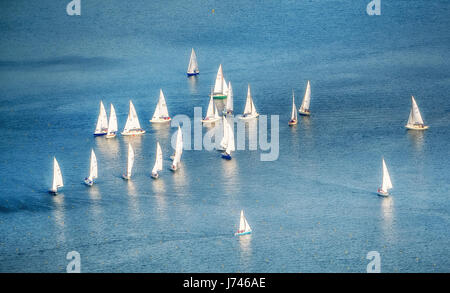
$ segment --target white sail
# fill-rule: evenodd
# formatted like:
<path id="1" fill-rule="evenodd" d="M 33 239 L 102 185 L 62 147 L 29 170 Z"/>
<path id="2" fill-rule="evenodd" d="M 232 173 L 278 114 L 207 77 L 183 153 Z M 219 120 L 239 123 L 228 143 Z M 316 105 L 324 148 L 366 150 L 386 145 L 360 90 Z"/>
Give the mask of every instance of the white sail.
<path id="1" fill-rule="evenodd" d="M 194 49 L 192 48 L 190 59 L 190 61 L 188 67 L 187 73 L 191 74 L 200 72 L 199 71 L 198 67 L 197 58 Z"/>
<path id="2" fill-rule="evenodd" d="M 214 118 L 219 119 L 220 119 L 220 118 L 217 107 L 214 103 Z"/>
<path id="3" fill-rule="evenodd" d="M 231 82 L 229 82 L 228 85 L 228 92 L 226 106 L 226 111 L 228 111 L 233 112 L 233 92 L 231 84 Z"/>
<path id="4" fill-rule="evenodd" d="M 412 101 L 412 107 L 410 113 L 410 115 L 408 121 L 408 125 L 421 124 L 423 125 L 424 123 L 418 106 L 413 96 L 411 97 Z"/>
<path id="5" fill-rule="evenodd" d="M 220 64 L 216 78 L 213 94 L 226 94 L 227 90 L 227 87 L 225 79 L 223 75 L 222 65 Z"/>
<path id="6" fill-rule="evenodd" d="M 96 156 L 93 149 L 91 150 L 90 167 L 89 179 L 92 180 L 98 177 L 98 173 L 97 162 Z"/>
<path id="7" fill-rule="evenodd" d="M 56 192 L 58 187 L 63 187 L 63 181 L 61 171 L 58 163 L 55 157 L 54 156 L 53 177 L 52 188 L 51 190 Z"/>
<path id="8" fill-rule="evenodd" d="M 157 142 L 157 146 L 156 157 L 154 166 L 152 170 L 152 173 L 157 173 L 157 172 L 162 170 L 163 164 L 163 157 L 161 148 L 159 142 Z"/>
<path id="9" fill-rule="evenodd" d="M 183 145 L 182 134 L 180 126 L 178 126 L 177 138 L 176 140 L 175 155 L 173 161 L 173 165 L 176 166 L 178 165 L 181 160 L 181 157 L 183 149 Z"/>
<path id="10" fill-rule="evenodd" d="M 229 136 L 228 135 L 228 130 L 229 130 L 227 118 L 226 120 L 225 116 L 221 116 L 223 117 L 223 136 L 220 145 L 223 149 L 225 149 L 227 148 Z"/>
<path id="11" fill-rule="evenodd" d="M 388 170 L 385 162 L 384 157 L 382 161 L 383 172 L 382 185 L 381 187 L 382 191 L 386 192 L 393 187 L 392 184 Z"/>
<path id="12" fill-rule="evenodd" d="M 214 104 L 213 98 L 211 95 L 210 99 L 206 115 L 206 117 L 211 117 L 211 118 L 215 116 L 214 113 L 214 109 L 215 105 Z"/>
<path id="13" fill-rule="evenodd" d="M 297 111 L 295 103 L 295 101 L 294 90 L 292 93 L 292 105 L 291 120 L 297 120 Z"/>
<path id="14" fill-rule="evenodd" d="M 160 94 L 159 98 L 155 111 L 153 115 L 152 120 L 155 120 L 166 117 L 170 117 L 169 116 L 168 110 L 166 102 L 162 89 L 160 89 Z"/>
<path id="15" fill-rule="evenodd" d="M 95 133 L 96 134 L 102 133 L 106 131 L 108 127 L 108 121 L 106 111 L 102 102 L 101 100 L 100 105 L 100 110 L 96 126 Z"/>
<path id="16" fill-rule="evenodd" d="M 110 115 L 108 127 L 108 135 L 113 133 L 117 132 L 118 128 L 117 119 L 115 109 L 112 103 L 110 106 Z"/>
<path id="17" fill-rule="evenodd" d="M 310 83 L 308 79 L 306 90 L 305 93 L 300 109 L 299 109 L 301 112 L 308 111 L 310 106 L 311 92 Z"/>
<path id="18" fill-rule="evenodd" d="M 129 142 L 128 150 L 127 167 L 127 173 L 126 175 L 128 178 L 131 177 L 131 173 L 134 162 L 134 155 L 135 157 L 134 151 L 131 144 Z"/>
<path id="19" fill-rule="evenodd" d="M 238 232 L 240 233 L 251 232 L 251 228 L 246 219 L 244 215 L 243 209 L 242 211 L 241 209 L 240 221 L 239 228 Z"/>
<path id="20" fill-rule="evenodd" d="M 227 133 L 227 143 L 226 152 L 227 154 L 231 154 L 232 151 L 235 151 L 235 144 L 234 133 L 233 124 L 231 124 L 227 123 L 228 130 Z"/>
<path id="21" fill-rule="evenodd" d="M 141 129 L 141 128 L 137 114 L 134 106 L 131 100 L 130 99 L 129 106 L 129 111 L 126 123 L 124 130 L 125 133 L 130 131 L 133 130 Z"/>
<path id="22" fill-rule="evenodd" d="M 247 95 L 246 102 L 244 110 L 244 114 L 250 114 L 252 111 L 252 99 L 251 94 L 250 85 L 248 85 L 248 90 Z"/>

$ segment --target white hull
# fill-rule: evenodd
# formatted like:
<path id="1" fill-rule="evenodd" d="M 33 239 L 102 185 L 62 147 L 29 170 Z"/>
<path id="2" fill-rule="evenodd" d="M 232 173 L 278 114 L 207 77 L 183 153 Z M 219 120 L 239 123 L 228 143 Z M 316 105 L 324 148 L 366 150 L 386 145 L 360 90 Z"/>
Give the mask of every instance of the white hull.
<path id="1" fill-rule="evenodd" d="M 116 137 L 116 133 L 111 133 L 113 134 L 108 134 L 104 137 L 108 138 L 112 138 Z"/>
<path id="2" fill-rule="evenodd" d="M 424 126 L 426 125 L 421 126 L 411 125 L 407 125 L 404 127 L 410 130 L 425 130 L 429 128 L 429 126 Z"/>
<path id="3" fill-rule="evenodd" d="M 151 176 L 153 179 L 158 179 L 159 178 L 159 174 L 157 173 L 152 173 Z"/>
<path id="4" fill-rule="evenodd" d="M 174 172 L 178 169 L 176 166 L 172 165 L 171 164 L 170 170 Z"/>
<path id="5" fill-rule="evenodd" d="M 390 194 L 388 192 L 384 192 L 380 190 L 378 190 L 377 193 L 378 195 L 384 197 L 388 197 Z"/>
<path id="6" fill-rule="evenodd" d="M 259 115 L 260 114 L 255 114 L 257 115 L 251 115 L 243 116 L 239 117 L 239 119 L 244 120 L 249 120 L 257 118 Z"/>
<path id="7" fill-rule="evenodd" d="M 131 130 L 133 131 L 125 132 L 120 133 L 125 136 L 130 136 L 141 135 L 145 133 L 147 131 L 143 130 Z"/>
<path id="8" fill-rule="evenodd" d="M 204 119 L 203 118 L 202 123 L 208 124 L 206 123 L 214 123 L 219 121 L 220 120 L 222 119 L 220 118 L 206 118 L 208 119 Z"/>
<path id="9" fill-rule="evenodd" d="M 291 126 L 298 124 L 298 120 L 292 120 L 288 122 L 288 125 Z"/>
<path id="10" fill-rule="evenodd" d="M 158 118 L 160 119 L 156 119 L 148 120 L 152 123 L 166 123 L 171 121 L 171 120 L 170 116 L 168 119 L 164 119 Z"/>
<path id="11" fill-rule="evenodd" d="M 312 114 L 309 112 L 299 110 L 299 114 L 305 116 L 309 116 Z"/>
<path id="12" fill-rule="evenodd" d="M 91 180 L 87 178 L 84 180 L 84 184 L 88 186 L 92 186 L 94 184 L 93 180 Z"/>

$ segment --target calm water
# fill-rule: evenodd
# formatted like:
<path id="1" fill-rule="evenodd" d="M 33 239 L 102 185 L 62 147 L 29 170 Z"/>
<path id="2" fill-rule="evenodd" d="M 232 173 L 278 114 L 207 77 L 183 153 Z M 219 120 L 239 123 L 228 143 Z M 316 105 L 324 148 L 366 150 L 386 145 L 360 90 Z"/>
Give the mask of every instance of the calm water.
<path id="1" fill-rule="evenodd" d="M 80 254 L 83 272 L 366 272 L 366 253 L 372 250 L 380 251 L 383 272 L 450 272 L 450 147 L 450 63 L 448 56 L 450 41 L 450 4 L 446 1 L 382 1 L 382 16 L 368 17 L 364 11 L 368 1 L 225 1 L 110 1 L 82 1 L 82 16 L 70 17 L 65 12 L 66 1 L 1 1 L 0 9 L 0 272 L 66 272 L 66 253 L 76 249 Z M 233 83 L 236 112 L 243 112 L 247 83 L 251 84 L 255 104 L 261 114 L 280 115 L 280 154 L 277 161 L 260 162 L 260 151 L 237 151 L 232 161 L 221 160 L 217 151 L 184 151 L 181 169 L 175 174 L 169 171 L 170 138 L 176 129 L 169 126 L 156 127 L 148 122 L 154 110 L 160 88 L 164 89 L 170 114 L 185 114 L 193 117 L 194 106 L 207 107 L 208 97 L 219 63 L 223 64 L 225 77 Z M 100 99 L 116 106 L 120 131 L 125 123 L 130 97 L 134 103 L 146 135 L 134 138 L 118 137 L 111 140 L 93 137 Z M 301 98 L 308 78 L 312 87 L 311 118 L 301 118 L 298 127 L 288 128 L 292 88 Z M 407 132 L 404 128 L 409 112 L 411 94 L 415 95 L 425 121 L 431 128 L 425 132 Z M 381 156 L 386 158 L 394 186 L 392 198 L 383 199 L 374 194 L 381 181 Z M 53 155 L 58 158 L 66 186 L 56 198 L 46 194 L 51 182 Z M 91 147 L 95 150 L 99 164 L 98 184 L 89 189 L 81 183 L 87 174 Z M 134 144 L 136 156 L 133 180 L 125 183 L 120 177 L 125 168 L 127 142 Z M 157 139 L 162 145 L 165 168 L 157 182 L 150 178 Z M 185 77 L 191 47 L 196 49 L 201 73 L 197 80 Z M 239 239 L 233 235 L 238 226 L 240 209 L 244 209 L 254 234 Z"/>

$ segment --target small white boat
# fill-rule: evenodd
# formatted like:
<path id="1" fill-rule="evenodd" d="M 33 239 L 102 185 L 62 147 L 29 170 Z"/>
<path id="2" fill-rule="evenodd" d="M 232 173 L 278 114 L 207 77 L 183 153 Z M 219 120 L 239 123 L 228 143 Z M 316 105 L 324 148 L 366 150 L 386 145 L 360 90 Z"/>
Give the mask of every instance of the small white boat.
<path id="1" fill-rule="evenodd" d="M 132 169 L 134 162 L 134 158 L 135 156 L 134 151 L 131 144 L 129 142 L 128 148 L 127 167 L 126 173 L 122 175 L 122 178 L 126 180 L 127 180 L 131 179 Z"/>
<path id="2" fill-rule="evenodd" d="M 232 159 L 231 154 L 232 151 L 236 151 L 235 150 L 234 130 L 232 124 L 227 123 L 227 128 L 228 128 L 227 132 L 227 136 L 225 152 L 223 152 L 221 156 L 225 159 L 230 160 Z"/>
<path id="3" fill-rule="evenodd" d="M 140 124 L 135 108 L 131 100 L 130 99 L 129 106 L 129 111 L 127 119 L 126 124 L 122 133 L 121 134 L 125 136 L 131 136 L 144 134 L 145 132 L 146 131 L 141 128 Z"/>
<path id="4" fill-rule="evenodd" d="M 223 74 L 222 65 L 220 64 L 216 78 L 214 89 L 212 95 L 213 99 L 226 99 L 228 94 L 228 89 L 226 81 Z"/>
<path id="5" fill-rule="evenodd" d="M 97 121 L 96 127 L 94 132 L 94 136 L 102 136 L 107 134 L 108 126 L 108 121 L 106 111 L 102 102 L 101 100 L 100 102 L 100 110 L 99 115 Z"/>
<path id="6" fill-rule="evenodd" d="M 113 104 L 111 104 L 110 107 L 110 115 L 107 133 L 105 137 L 107 138 L 111 138 L 115 137 L 118 130 L 118 126 L 116 114 Z"/>
<path id="7" fill-rule="evenodd" d="M 213 97 L 211 95 L 207 111 L 206 116 L 202 121 L 204 123 L 211 123 L 216 122 L 220 120 L 220 117 L 216 106 L 214 103 Z"/>
<path id="8" fill-rule="evenodd" d="M 424 121 L 423 120 L 418 106 L 413 96 L 411 98 L 412 102 L 412 106 L 409 117 L 408 121 L 405 127 L 408 129 L 413 130 L 425 130 L 429 128 L 429 126 L 424 125 Z"/>
<path id="9" fill-rule="evenodd" d="M 183 151 L 183 145 L 182 134 L 180 126 L 178 126 L 178 129 L 176 141 L 175 153 L 173 159 L 172 164 L 170 168 L 172 171 L 176 171 L 179 167 L 179 164 L 181 160 L 181 156 Z"/>
<path id="10" fill-rule="evenodd" d="M 55 157 L 54 156 L 53 171 L 53 177 L 52 186 L 49 192 L 55 195 L 57 194 L 58 188 L 62 187 L 64 186 L 61 171 L 59 165 Z"/>
<path id="11" fill-rule="evenodd" d="M 292 91 L 292 106 L 291 117 L 288 123 L 289 126 L 292 126 L 297 124 L 298 122 L 297 111 L 295 103 L 295 100 L 294 91 Z"/>
<path id="12" fill-rule="evenodd" d="M 162 89 L 160 89 L 160 93 L 158 102 L 154 113 L 152 118 L 149 122 L 156 123 L 161 123 L 170 122 L 171 120 L 168 111 L 165 98 Z"/>
<path id="13" fill-rule="evenodd" d="M 260 115 L 259 114 L 256 110 L 251 94 L 250 85 L 248 85 L 248 89 L 246 102 L 243 115 L 240 117 L 239 118 L 243 120 L 247 120 L 256 118 Z"/>
<path id="14" fill-rule="evenodd" d="M 378 195 L 386 197 L 389 196 L 389 192 L 387 191 L 393 187 L 392 184 L 390 177 L 384 158 L 382 160 L 382 168 L 383 172 L 382 179 L 382 183 L 381 187 L 377 190 Z"/>
<path id="15" fill-rule="evenodd" d="M 306 89 L 305 93 L 299 112 L 301 115 L 308 116 L 311 114 L 310 111 L 310 104 L 311 94 L 310 81 L 308 80 Z"/>
<path id="16" fill-rule="evenodd" d="M 89 186 L 92 186 L 94 183 L 94 179 L 98 177 L 97 161 L 96 156 L 93 149 L 91 150 L 90 165 L 90 169 L 89 176 L 84 179 L 84 183 Z"/>
<path id="17" fill-rule="evenodd" d="M 253 231 L 252 230 L 245 217 L 244 214 L 243 210 L 241 210 L 240 219 L 239 229 L 238 230 L 235 234 L 236 236 L 240 236 L 244 235 L 249 234 Z"/>
<path id="18" fill-rule="evenodd" d="M 162 171 L 163 165 L 163 156 L 161 148 L 159 142 L 157 142 L 156 157 L 154 166 L 152 170 L 151 177 L 155 179 L 159 178 L 159 176 L 158 171 Z"/>
<path id="19" fill-rule="evenodd" d="M 233 92 L 231 84 L 231 82 L 229 82 L 228 85 L 228 94 L 225 109 L 223 110 L 223 114 L 227 116 L 232 116 L 233 114 Z"/>
<path id="20" fill-rule="evenodd" d="M 188 66 L 187 72 L 187 76 L 192 76 L 197 75 L 199 74 L 199 70 L 197 60 L 196 54 L 193 48 L 192 48 L 189 65 Z"/>

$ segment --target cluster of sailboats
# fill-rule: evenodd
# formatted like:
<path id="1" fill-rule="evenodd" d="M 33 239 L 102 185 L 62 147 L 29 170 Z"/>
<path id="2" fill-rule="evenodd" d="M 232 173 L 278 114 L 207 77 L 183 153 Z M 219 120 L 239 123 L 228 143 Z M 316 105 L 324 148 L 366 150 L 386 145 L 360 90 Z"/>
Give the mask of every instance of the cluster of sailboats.
<path id="1" fill-rule="evenodd" d="M 235 149 L 235 144 L 233 124 L 228 122 L 227 118 L 232 117 L 234 113 L 233 104 L 233 91 L 231 82 L 226 82 L 221 64 L 220 63 L 214 86 L 211 90 L 206 116 L 202 120 L 203 124 L 216 123 L 222 120 L 223 130 L 223 136 L 218 150 L 222 151 L 221 158 L 231 160 L 231 154 Z M 109 119 L 102 101 L 100 101 L 100 110 L 93 136 L 104 136 L 108 138 L 114 138 L 118 131 L 118 126 L 115 108 L 111 103 Z M 310 81 L 307 81 L 306 88 L 300 108 L 296 108 L 294 91 L 292 91 L 292 104 L 291 115 L 288 125 L 293 126 L 298 124 L 298 114 L 305 116 L 310 116 L 311 88 Z M 130 99 L 126 124 L 121 134 L 125 136 L 133 136 L 145 134 L 145 130 L 141 127 L 136 110 Z M 419 108 L 413 95 L 411 101 L 412 105 L 407 123 L 405 127 L 411 130 L 425 130 L 429 128 L 424 123 Z M 149 122 L 154 123 L 166 123 L 171 121 L 163 91 L 160 89 L 158 102 L 153 115 Z M 174 154 L 170 157 L 172 161 L 170 168 L 174 172 L 179 169 L 183 148 L 183 138 L 180 126 L 178 126 L 175 150 Z M 243 114 L 238 119 L 247 120 L 258 118 L 259 114 L 256 109 L 251 92 L 250 84 L 248 85 L 246 101 Z M 383 157 L 382 162 L 382 183 L 376 193 L 381 196 L 389 196 L 389 190 L 393 188 L 386 162 Z M 53 165 L 53 180 L 50 192 L 56 194 L 59 188 L 64 186 L 61 170 L 58 162 L 54 156 Z M 98 176 L 97 158 L 93 149 L 91 149 L 89 176 L 84 179 L 84 183 L 88 186 L 92 186 Z M 159 178 L 159 172 L 163 170 L 163 153 L 159 143 L 157 141 L 155 161 L 150 176 L 155 179 Z M 131 180 L 135 154 L 132 146 L 129 142 L 126 171 L 122 176 L 123 180 Z M 187 72 L 188 77 L 199 75 L 197 59 L 194 49 L 192 49 Z M 239 228 L 235 235 L 243 235 L 250 234 L 252 230 L 241 210 Z M 218 110 L 214 100 L 226 100 L 225 106 L 221 114 Z"/>

